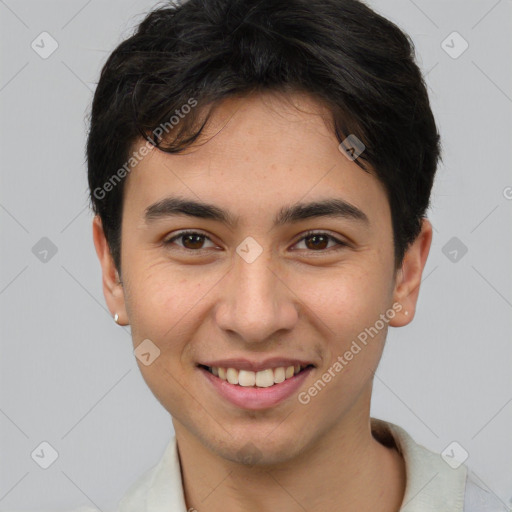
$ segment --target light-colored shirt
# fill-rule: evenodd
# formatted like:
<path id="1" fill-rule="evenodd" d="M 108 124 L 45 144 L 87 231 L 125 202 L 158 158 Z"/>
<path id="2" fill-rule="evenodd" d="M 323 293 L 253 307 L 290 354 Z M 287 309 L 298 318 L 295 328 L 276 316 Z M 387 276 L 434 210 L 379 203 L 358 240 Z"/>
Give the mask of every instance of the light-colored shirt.
<path id="1" fill-rule="evenodd" d="M 479 485 L 466 466 L 449 460 L 450 464 L 440 455 L 415 442 L 405 430 L 391 423 L 372 418 L 371 423 L 373 436 L 384 445 L 396 448 L 404 459 L 406 471 L 406 488 L 400 512 L 508 512 L 508 508 L 490 491 Z M 175 435 L 168 444 L 160 461 L 137 480 L 130 488 L 120 502 L 117 512 L 192 512 L 196 509 L 186 507 L 182 483 L 180 465 Z M 81 507 L 71 512 L 99 512 L 89 507 Z"/>

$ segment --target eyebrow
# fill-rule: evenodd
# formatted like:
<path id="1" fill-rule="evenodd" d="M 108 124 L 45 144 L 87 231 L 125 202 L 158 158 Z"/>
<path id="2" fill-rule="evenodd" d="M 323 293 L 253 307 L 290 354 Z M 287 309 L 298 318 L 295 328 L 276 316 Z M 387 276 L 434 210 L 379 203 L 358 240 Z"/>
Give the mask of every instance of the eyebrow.
<path id="1" fill-rule="evenodd" d="M 274 227 L 296 223 L 311 218 L 326 217 L 341 218 L 356 221 L 369 225 L 369 219 L 363 211 L 351 204 L 339 198 L 331 198 L 307 203 L 298 203 L 282 207 L 273 220 Z M 155 203 L 146 208 L 144 216 L 146 224 L 162 218 L 177 216 L 186 216 L 217 221 L 223 223 L 233 229 L 237 224 L 239 219 L 230 212 L 212 204 L 197 201 L 174 196 L 169 196 Z"/>

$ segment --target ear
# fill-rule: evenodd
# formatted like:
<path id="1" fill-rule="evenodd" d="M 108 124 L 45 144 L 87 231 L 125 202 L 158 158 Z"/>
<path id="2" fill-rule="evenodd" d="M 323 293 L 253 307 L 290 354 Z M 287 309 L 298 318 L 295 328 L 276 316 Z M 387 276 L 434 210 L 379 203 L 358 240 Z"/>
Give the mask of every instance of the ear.
<path id="1" fill-rule="evenodd" d="M 105 236 L 100 217 L 96 215 L 93 220 L 93 239 L 97 255 L 99 259 L 102 269 L 102 278 L 103 290 L 107 305 L 113 317 L 117 313 L 119 317 L 118 322 L 121 325 L 128 325 L 128 319 L 125 306 L 124 290 L 116 268 Z"/>
<path id="2" fill-rule="evenodd" d="M 398 310 L 396 316 L 388 323 L 394 327 L 399 327 L 404 326 L 410 323 L 414 316 L 417 303 L 423 270 L 430 250 L 432 239 L 432 224 L 425 218 L 423 218 L 421 231 L 417 238 L 409 247 L 405 253 L 401 268 L 397 272 L 394 292 L 393 297 L 393 303 L 398 303 L 402 305 L 402 309 Z"/>

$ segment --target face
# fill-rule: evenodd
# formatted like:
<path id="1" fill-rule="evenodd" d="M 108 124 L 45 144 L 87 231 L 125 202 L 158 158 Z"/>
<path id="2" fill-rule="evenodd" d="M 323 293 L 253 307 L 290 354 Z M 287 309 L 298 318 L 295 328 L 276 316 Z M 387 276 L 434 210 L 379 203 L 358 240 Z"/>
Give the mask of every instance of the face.
<path id="1" fill-rule="evenodd" d="M 240 460 L 252 442 L 262 462 L 274 463 L 292 459 L 356 416 L 368 414 L 372 378 L 382 353 L 388 325 L 403 325 L 412 319 L 419 280 L 430 243 L 428 226 L 403 260 L 408 269 L 395 273 L 391 213 L 384 188 L 374 175 L 366 172 L 340 152 L 337 141 L 325 121 L 327 114 L 319 103 L 304 95 L 291 96 L 294 106 L 280 96 L 267 94 L 226 100 L 216 110 L 200 143 L 180 154 L 167 154 L 153 149 L 126 178 L 122 224 L 122 287 L 112 277 L 114 272 L 98 219 L 95 223 L 95 243 L 103 265 L 105 294 L 111 311 L 119 313 L 121 322 L 130 323 L 135 349 L 144 339 L 153 362 L 147 365 L 138 360 L 141 373 L 153 393 L 173 417 L 176 432 L 187 432 L 214 452 L 229 460 Z M 232 383 L 224 380 L 221 368 L 226 369 Z"/>

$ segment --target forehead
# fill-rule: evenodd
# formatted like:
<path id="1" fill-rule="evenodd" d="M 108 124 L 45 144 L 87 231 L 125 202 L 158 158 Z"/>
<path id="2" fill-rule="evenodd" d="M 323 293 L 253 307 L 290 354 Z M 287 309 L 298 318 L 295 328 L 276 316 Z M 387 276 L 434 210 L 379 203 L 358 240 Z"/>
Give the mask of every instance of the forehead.
<path id="1" fill-rule="evenodd" d="M 383 186 L 373 173 L 366 172 L 343 155 L 338 148 L 339 143 L 329 126 L 330 114 L 324 106 L 305 94 L 295 94 L 287 97 L 269 93 L 226 99 L 215 108 L 199 140 L 180 154 L 168 154 L 156 149 L 143 158 L 129 175 L 125 187 L 125 201 L 129 208 L 142 211 L 149 205 L 171 193 L 232 208 L 243 219 L 245 214 L 250 216 L 276 210 L 276 205 L 337 195 L 356 206 L 369 205 L 376 215 L 388 215 L 388 204 Z M 141 139 L 133 148 L 145 143 Z"/>

